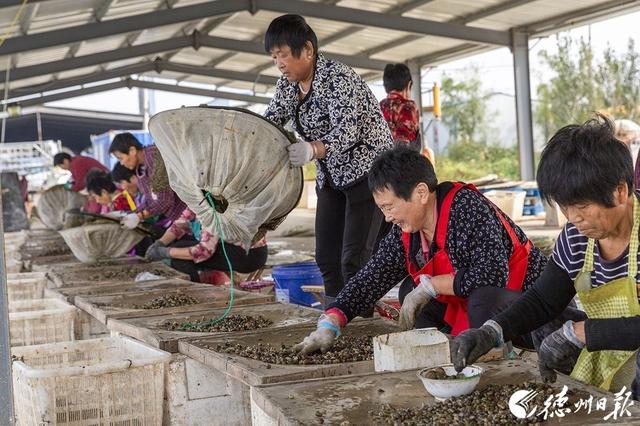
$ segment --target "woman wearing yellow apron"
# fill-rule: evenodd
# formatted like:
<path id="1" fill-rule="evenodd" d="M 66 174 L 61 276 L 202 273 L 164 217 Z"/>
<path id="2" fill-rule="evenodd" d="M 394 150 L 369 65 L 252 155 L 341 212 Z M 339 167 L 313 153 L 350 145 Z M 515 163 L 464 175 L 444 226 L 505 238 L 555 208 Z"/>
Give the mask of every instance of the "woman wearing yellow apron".
<path id="1" fill-rule="evenodd" d="M 614 138 L 613 123 L 600 116 L 581 125 L 570 125 L 559 130 L 551 139 L 543 151 L 537 173 L 538 186 L 543 197 L 560 205 L 568 221 L 558 238 L 551 260 L 532 288 L 510 307 L 479 328 L 467 331 L 456 338 L 451 345 L 452 360 L 458 370 L 473 362 L 481 355 L 504 341 L 537 328 L 553 320 L 576 296 L 587 315 L 587 320 L 569 321 L 542 341 L 538 351 L 540 374 L 545 381 L 554 381 L 558 370 L 580 381 L 612 391 L 618 391 L 624 386 L 632 391 L 636 400 L 639 396 L 638 350 L 640 346 L 640 306 L 638 302 L 638 237 L 640 225 L 640 203 L 633 189 L 633 167 L 629 149 Z"/>

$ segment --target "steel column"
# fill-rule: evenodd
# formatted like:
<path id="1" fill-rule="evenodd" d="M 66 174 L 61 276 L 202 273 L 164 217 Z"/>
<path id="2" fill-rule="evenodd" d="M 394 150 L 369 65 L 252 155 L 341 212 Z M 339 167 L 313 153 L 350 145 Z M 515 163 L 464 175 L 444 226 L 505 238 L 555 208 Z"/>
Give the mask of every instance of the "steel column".
<path id="1" fill-rule="evenodd" d="M 533 180 L 535 176 L 534 153 L 532 119 L 529 65 L 528 37 L 526 33 L 513 31 L 512 34 L 512 50 L 514 67 L 515 97 L 520 168 L 521 179 L 526 180 Z"/>

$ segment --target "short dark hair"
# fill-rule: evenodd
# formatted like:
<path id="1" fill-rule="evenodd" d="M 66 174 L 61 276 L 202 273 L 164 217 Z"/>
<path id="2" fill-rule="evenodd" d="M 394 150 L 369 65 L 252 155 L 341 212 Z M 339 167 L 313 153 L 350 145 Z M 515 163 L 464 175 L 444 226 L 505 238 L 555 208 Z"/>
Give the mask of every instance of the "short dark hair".
<path id="1" fill-rule="evenodd" d="M 387 64 L 384 69 L 383 76 L 383 82 L 385 90 L 388 93 L 393 90 L 398 91 L 403 91 L 412 80 L 411 73 L 407 65 L 400 63 L 394 64 Z"/>
<path id="2" fill-rule="evenodd" d="M 101 196 L 102 190 L 106 190 L 110 194 L 114 193 L 117 189 L 109 174 L 108 173 L 98 169 L 93 169 L 86 175 L 86 185 L 87 191 Z"/>
<path id="3" fill-rule="evenodd" d="M 60 153 L 55 154 L 53 158 L 53 163 L 54 167 L 60 165 L 64 163 L 64 160 L 68 160 L 70 161 L 72 157 L 71 158 L 70 154 L 64 152 L 60 152 Z"/>
<path id="4" fill-rule="evenodd" d="M 130 147 L 134 147 L 138 150 L 142 150 L 143 146 L 134 135 L 128 132 L 124 132 L 116 135 L 110 145 L 109 149 L 109 153 L 120 152 L 124 154 L 128 154 Z"/>
<path id="5" fill-rule="evenodd" d="M 372 192 L 378 192 L 385 189 L 392 190 L 399 197 L 405 200 L 409 200 L 411 196 L 412 192 L 419 183 L 425 183 L 431 192 L 435 191 L 438 181 L 433 167 L 431 163 L 426 157 L 415 151 L 403 146 L 399 146 L 391 150 L 385 151 L 376 158 L 369 172 L 368 181 L 369 187 Z"/>
<path id="6" fill-rule="evenodd" d="M 124 180 L 130 182 L 132 176 L 134 176 L 134 172 L 121 164 L 118 161 L 111 172 L 111 177 L 114 182 L 119 182 Z"/>
<path id="7" fill-rule="evenodd" d="M 299 57 L 307 41 L 311 42 L 314 51 L 314 55 L 317 55 L 318 49 L 318 43 L 316 34 L 303 17 L 295 14 L 286 14 L 274 19 L 270 24 L 265 34 L 264 41 L 265 52 L 269 53 L 273 47 L 286 46 L 290 47 L 295 58 Z"/>
<path id="8" fill-rule="evenodd" d="M 574 124 L 563 127 L 552 136 L 542 152 L 537 172 L 537 183 L 542 198 L 548 202 L 552 200 L 561 206 L 568 206 L 586 202 L 593 202 L 606 207 L 613 207 L 613 194 L 617 186 L 622 183 L 626 184 L 630 193 L 632 192 L 634 173 L 630 148 L 616 140 L 613 123 L 602 115 L 598 114 L 581 125 Z"/>

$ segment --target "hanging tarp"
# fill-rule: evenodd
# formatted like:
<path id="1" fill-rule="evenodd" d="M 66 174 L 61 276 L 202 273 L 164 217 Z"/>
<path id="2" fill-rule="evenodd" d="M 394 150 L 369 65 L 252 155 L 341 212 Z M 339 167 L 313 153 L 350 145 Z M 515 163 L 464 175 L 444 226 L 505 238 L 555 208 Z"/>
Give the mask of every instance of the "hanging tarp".
<path id="1" fill-rule="evenodd" d="M 302 168 L 290 168 L 286 147 L 296 141 L 292 136 L 263 117 L 246 110 L 221 107 L 190 107 L 161 112 L 150 119 L 149 129 L 162 155 L 171 187 L 190 209 L 194 211 L 205 229 L 216 235 L 214 207 L 220 220 L 226 239 L 230 241 L 240 241 L 248 245 L 279 225 L 286 216 L 298 203 L 302 192 L 303 182 Z"/>
<path id="2" fill-rule="evenodd" d="M 124 256 L 135 245 L 144 238 L 144 234 L 134 230 L 123 229 L 120 225 L 113 223 L 99 223 L 95 224 L 87 224 L 72 228 L 59 231 L 67 244 L 77 259 L 84 263 L 92 263 L 109 258 L 114 258 Z"/>
<path id="3" fill-rule="evenodd" d="M 87 197 L 76 192 L 65 189 L 63 185 L 57 185 L 45 191 L 40 197 L 36 206 L 37 215 L 47 228 L 55 230 L 59 230 L 63 228 L 65 219 L 65 212 L 72 209 L 79 209 L 86 203 Z"/>

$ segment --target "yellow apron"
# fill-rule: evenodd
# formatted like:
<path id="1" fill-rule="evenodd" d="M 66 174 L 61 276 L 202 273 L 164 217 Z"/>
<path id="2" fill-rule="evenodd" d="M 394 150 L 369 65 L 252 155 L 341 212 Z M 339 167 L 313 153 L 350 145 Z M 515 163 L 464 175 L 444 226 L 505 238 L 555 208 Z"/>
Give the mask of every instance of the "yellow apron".
<path id="1" fill-rule="evenodd" d="M 589 319 L 598 319 L 628 317 L 640 315 L 640 308 L 636 286 L 638 242 L 638 233 L 640 225 L 640 209 L 634 196 L 633 212 L 634 220 L 629 246 L 628 265 L 628 276 L 617 279 L 595 288 L 591 288 L 591 273 L 593 269 L 593 256 L 595 240 L 589 238 L 584 264 L 574 282 L 578 298 Z M 584 347 L 570 376 L 575 379 L 607 390 L 616 391 L 625 386 L 629 388 L 635 376 L 635 356 L 637 351 L 606 350 L 590 352 Z"/>

